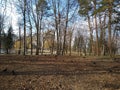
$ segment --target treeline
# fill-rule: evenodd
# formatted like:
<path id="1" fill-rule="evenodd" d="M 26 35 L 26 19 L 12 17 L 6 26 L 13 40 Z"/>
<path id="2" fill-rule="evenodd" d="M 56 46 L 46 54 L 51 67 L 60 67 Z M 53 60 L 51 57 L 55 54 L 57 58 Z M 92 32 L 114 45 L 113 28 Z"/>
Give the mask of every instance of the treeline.
<path id="1" fill-rule="evenodd" d="M 21 49 L 23 45 L 23 54 L 26 55 L 28 40 L 27 38 L 30 37 L 30 52 L 31 56 L 34 52 L 34 48 L 35 48 L 35 53 L 36 55 L 43 54 L 45 47 L 46 41 L 48 41 L 49 47 L 52 55 L 54 51 L 56 55 L 70 55 L 74 54 L 83 55 L 94 55 L 98 56 L 103 55 L 111 55 L 109 56 L 115 55 L 118 49 L 119 44 L 120 26 L 120 12 L 119 14 L 120 9 L 119 0 L 63 0 L 18 0 L 14 3 L 18 13 L 21 17 L 19 20 L 18 24 L 19 30 L 18 40 L 20 41 L 19 46 L 19 53 L 17 54 L 21 54 Z M 83 32 L 85 28 L 80 28 L 83 26 L 79 26 L 78 21 L 80 17 L 86 21 L 88 25 L 84 24 L 83 25 L 87 30 L 84 34 Z M 0 20 L 0 37 L 4 26 L 2 18 Z M 35 43 L 35 47 L 33 45 L 34 41 L 36 44 Z M 6 0 L 7 1 L 2 4 L 4 4 L 8 1 Z M 5 15 L 1 13 L 1 15 L 3 15 L 4 16 Z M 76 26 L 76 21 L 78 22 L 77 24 Z M 1 40 L 0 43 L 1 45 Z"/>
<path id="2" fill-rule="evenodd" d="M 85 17 L 88 23 L 89 31 L 89 36 L 88 47 L 87 49 L 90 55 L 98 55 L 96 56 L 103 55 L 110 55 L 110 56 L 114 55 L 119 48 L 118 49 L 119 45 L 120 25 L 120 15 L 119 11 L 120 7 L 120 1 L 118 0 L 78 0 L 79 6 L 80 4 L 79 11 L 80 16 Z M 86 48 L 84 44 L 85 42 L 84 36 L 82 35 L 80 35 L 74 39 L 76 40 L 75 43 L 76 43 L 75 45 L 77 48 L 77 50 L 82 49 L 78 47 L 82 47 L 85 52 L 85 50 Z M 79 45 L 82 44 L 79 42 L 83 42 L 82 43 L 83 46 Z"/>

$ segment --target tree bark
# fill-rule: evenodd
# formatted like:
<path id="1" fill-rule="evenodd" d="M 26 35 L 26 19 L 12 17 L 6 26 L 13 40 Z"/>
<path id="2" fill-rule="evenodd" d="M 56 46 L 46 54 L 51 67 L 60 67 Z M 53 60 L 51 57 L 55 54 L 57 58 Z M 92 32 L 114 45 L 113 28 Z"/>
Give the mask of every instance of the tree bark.
<path id="1" fill-rule="evenodd" d="M 1 45 L 2 41 L 1 32 L 1 25 L 0 26 L 0 55 L 1 53 L 2 43 Z M 0 19 L 1 19 L 1 18 L 0 17 Z M 1 24 L 1 21 L 0 23 Z"/>
<path id="2" fill-rule="evenodd" d="M 26 55 L 26 0 L 24 0 L 24 10 L 23 14 L 24 18 L 24 55 Z"/>
<path id="3" fill-rule="evenodd" d="M 63 48 L 62 55 L 66 54 L 65 53 L 66 45 L 66 36 L 68 24 L 68 17 L 70 5 L 70 1 L 68 0 L 67 1 L 67 8 L 66 17 L 65 24 L 64 35 Z"/>
<path id="4" fill-rule="evenodd" d="M 18 54 L 21 54 L 21 30 L 19 25 L 19 40 L 20 42 Z"/>
<path id="5" fill-rule="evenodd" d="M 97 51 L 96 55 L 99 56 L 99 49 L 98 36 L 98 32 L 97 19 L 97 14 L 95 14 L 94 18 L 95 16 L 95 24 L 96 36 L 96 53 Z M 96 0 L 94 0 L 94 8 L 96 11 Z"/>
<path id="6" fill-rule="evenodd" d="M 89 14 L 87 17 L 88 21 L 88 25 L 90 32 L 90 54 L 93 53 L 93 32 L 91 26 Z"/>
<path id="7" fill-rule="evenodd" d="M 112 13 L 112 6 L 110 2 L 109 6 L 110 4 L 110 7 L 108 11 L 109 11 L 108 15 L 109 19 L 108 26 L 108 41 L 109 51 L 110 57 L 112 54 L 112 47 L 111 43 L 112 45 L 111 36 L 111 25 Z"/>

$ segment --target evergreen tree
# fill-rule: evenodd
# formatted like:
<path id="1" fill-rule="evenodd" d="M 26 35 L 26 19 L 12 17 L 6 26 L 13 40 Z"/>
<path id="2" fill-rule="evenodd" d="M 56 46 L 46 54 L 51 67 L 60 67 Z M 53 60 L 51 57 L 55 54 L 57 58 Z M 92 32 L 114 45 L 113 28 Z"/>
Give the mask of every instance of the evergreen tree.
<path id="1" fill-rule="evenodd" d="M 118 21 L 120 21 L 119 17 L 120 17 L 119 13 L 119 9 L 118 9 L 119 7 L 120 9 L 119 4 L 120 1 L 118 0 L 102 0 L 99 2 L 100 6 L 100 7 L 94 11 L 94 14 L 105 12 L 107 13 L 108 20 L 107 25 L 108 33 L 107 31 L 108 35 L 108 44 L 107 42 L 109 49 L 109 54 L 111 57 L 114 53 L 113 48 L 113 46 L 112 46 L 114 42 L 113 43 L 113 38 L 114 34 L 115 33 L 112 33 L 116 31 L 112 28 L 114 27 L 113 25 L 115 25 L 115 27 L 116 30 L 119 30 L 119 26 L 120 22 Z"/>
<path id="2" fill-rule="evenodd" d="M 1 55 L 2 43 L 3 39 L 2 41 L 3 38 L 2 34 L 4 27 L 4 22 L 5 24 L 4 19 L 4 18 L 2 14 L 0 14 L 0 53 Z"/>
<path id="3" fill-rule="evenodd" d="M 9 54 L 10 53 L 10 49 L 14 48 L 13 47 L 14 41 L 13 40 L 14 34 L 13 33 L 13 29 L 11 25 L 8 30 L 8 33 L 6 34 L 4 34 L 4 40 L 5 38 L 4 42 L 5 46 L 4 44 L 6 51 L 6 53 Z"/>
<path id="4" fill-rule="evenodd" d="M 91 4 L 92 0 L 78 0 L 78 3 L 80 7 L 79 6 L 79 11 L 78 12 L 80 16 L 85 17 L 86 21 L 87 20 L 90 33 L 90 54 L 93 53 L 93 47 L 92 49 L 93 45 L 93 33 L 91 21 L 91 16 L 92 12 L 91 14 L 92 7 Z"/>

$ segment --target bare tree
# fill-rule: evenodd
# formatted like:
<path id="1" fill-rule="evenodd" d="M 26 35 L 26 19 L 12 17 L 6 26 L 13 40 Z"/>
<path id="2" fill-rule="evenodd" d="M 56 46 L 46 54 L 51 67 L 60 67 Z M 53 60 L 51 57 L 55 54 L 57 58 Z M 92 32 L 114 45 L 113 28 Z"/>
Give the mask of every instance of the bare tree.
<path id="1" fill-rule="evenodd" d="M 32 1 L 33 0 L 29 0 L 29 2 L 27 4 L 27 14 L 29 26 L 30 33 L 30 37 L 31 41 L 30 39 L 31 47 L 31 56 L 33 53 L 33 48 L 32 41 L 33 43 L 33 38 L 32 31 L 33 33 L 32 28 L 33 28 L 32 21 L 32 14 L 31 16 L 32 10 L 31 9 L 33 8 L 31 8 L 33 4 Z"/>
<path id="2" fill-rule="evenodd" d="M 21 54 L 21 49 L 22 45 L 20 44 L 22 44 L 21 35 L 21 26 L 19 26 L 19 40 L 20 42 L 18 54 Z"/>
<path id="3" fill-rule="evenodd" d="M 35 10 L 33 10 L 34 8 L 33 7 L 31 8 L 32 10 L 33 22 L 34 20 L 36 30 L 37 32 L 37 42 L 36 51 L 36 55 L 39 55 L 39 50 L 41 50 L 41 38 L 39 37 L 41 37 L 42 23 L 43 18 L 46 13 L 47 9 L 48 9 L 47 6 L 47 2 L 44 0 L 35 0 L 35 4 L 34 2 L 35 6 Z"/>
<path id="4" fill-rule="evenodd" d="M 69 43 L 68 44 L 69 54 L 71 57 L 72 49 L 72 40 L 73 36 L 74 26 L 73 28 L 69 28 L 68 30 L 68 34 L 69 40 L 68 38 Z"/>
<path id="5" fill-rule="evenodd" d="M 8 0 L 1 0 L 0 5 L 1 8 L 0 9 L 1 13 L 0 11 L 0 55 L 1 53 L 2 45 L 3 37 L 2 33 L 4 30 L 5 24 L 6 14 L 6 10 L 8 2 Z"/>
<path id="6" fill-rule="evenodd" d="M 99 46 L 98 39 L 99 39 L 98 35 L 98 31 L 97 18 L 97 14 L 94 15 L 95 20 L 95 24 L 96 36 L 96 54 L 98 57 L 99 53 Z M 97 4 L 97 1 L 95 0 L 93 1 L 94 5 L 94 10 L 98 9 L 96 8 Z"/>
<path id="7" fill-rule="evenodd" d="M 55 26 L 54 25 L 56 33 L 57 47 L 56 54 L 58 55 L 62 54 L 60 55 L 64 55 L 65 53 L 65 51 L 67 51 L 66 36 L 69 25 L 68 23 L 71 21 L 74 16 L 77 6 L 75 5 L 74 0 L 69 0 L 65 1 L 64 5 L 62 4 L 62 0 L 59 0 L 55 1 L 57 0 L 52 0 L 51 5 L 53 13 L 53 17 Z"/>
<path id="8" fill-rule="evenodd" d="M 0 13 L 0 53 L 1 55 L 2 43 L 2 32 L 4 28 L 4 19 L 2 15 Z"/>
<path id="9" fill-rule="evenodd" d="M 24 30 L 24 48 L 23 55 L 26 55 L 26 14 L 27 4 L 27 0 L 18 0 L 18 2 L 17 6 L 20 14 L 22 14 L 23 18 Z"/>

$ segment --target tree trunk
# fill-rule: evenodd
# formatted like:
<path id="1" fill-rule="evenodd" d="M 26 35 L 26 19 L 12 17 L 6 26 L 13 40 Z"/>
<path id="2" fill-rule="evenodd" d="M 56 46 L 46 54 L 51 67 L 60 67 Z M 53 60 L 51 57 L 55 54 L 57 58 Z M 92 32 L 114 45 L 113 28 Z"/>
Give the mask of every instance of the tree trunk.
<path id="1" fill-rule="evenodd" d="M 53 56 L 54 52 L 53 54 L 54 50 L 54 48 L 55 44 L 54 46 L 55 40 L 55 32 L 54 31 L 53 36 L 52 40 L 53 38 L 52 43 L 51 53 Z"/>
<path id="2" fill-rule="evenodd" d="M 69 54 L 71 57 L 71 49 L 72 39 L 72 35 L 70 35 L 69 47 Z"/>
<path id="3" fill-rule="evenodd" d="M 41 53 L 43 56 L 44 51 L 44 47 L 45 39 L 43 36 L 43 43 L 42 41 L 43 44 Z"/>
<path id="4" fill-rule="evenodd" d="M 70 2 L 71 1 L 67 0 L 67 6 L 66 19 L 65 23 L 64 36 L 63 46 L 62 55 L 66 54 L 65 53 L 66 45 L 66 36 L 68 24 L 68 17 L 70 5 L 69 6 Z"/>
<path id="5" fill-rule="evenodd" d="M 33 42 L 32 33 L 32 26 L 30 26 L 31 36 L 31 56 L 33 53 L 33 49 L 32 40 Z"/>
<path id="6" fill-rule="evenodd" d="M 1 25 L 0 26 L 0 54 L 1 54 L 2 42 L 1 31 Z M 0 19 L 1 19 L 1 18 L 0 17 Z M 1 24 L 1 21 L 0 23 Z"/>
<path id="7" fill-rule="evenodd" d="M 99 48 L 100 52 L 100 56 L 102 53 L 103 41 L 103 28 L 102 24 L 101 15 L 99 13 L 99 19 L 100 31 L 100 35 L 99 46 L 100 50 Z"/>
<path id="8" fill-rule="evenodd" d="M 87 18 L 88 20 L 88 25 L 90 32 L 90 54 L 93 53 L 93 33 L 90 22 L 90 18 L 88 14 Z"/>
<path id="9" fill-rule="evenodd" d="M 9 54 L 9 50 L 7 48 L 6 50 L 6 54 Z"/>
<path id="10" fill-rule="evenodd" d="M 41 34 L 42 24 L 43 12 L 40 13 L 42 13 L 40 19 L 40 23 L 39 27 L 40 25 L 39 36 L 39 49 L 41 54 Z"/>
<path id="11" fill-rule="evenodd" d="M 97 52 L 96 54 L 98 57 L 99 53 L 99 48 L 98 37 L 98 33 L 97 20 L 97 14 L 95 14 L 95 23 L 96 35 L 96 52 Z M 94 6 L 95 4 L 94 8 L 96 11 L 96 0 L 94 0 Z"/>
<path id="12" fill-rule="evenodd" d="M 36 51 L 36 55 L 39 55 L 39 28 L 37 23 L 37 42 Z"/>
<path id="13" fill-rule="evenodd" d="M 59 41 L 60 43 L 59 36 L 59 28 L 58 24 L 59 26 L 58 22 L 57 13 L 57 8 L 56 4 L 58 4 L 58 13 L 59 11 L 59 0 L 58 3 L 55 3 L 57 2 L 52 0 L 53 8 L 54 15 L 55 19 L 55 26 L 56 32 L 57 36 L 56 34 L 57 38 L 57 47 L 56 54 L 59 55 L 60 53 L 60 48 L 59 48 L 60 46 Z"/>
<path id="14" fill-rule="evenodd" d="M 106 13 L 104 17 L 104 23 L 103 21 L 104 25 L 103 28 L 104 26 L 103 31 L 103 54 L 105 57 L 105 37 L 106 33 L 105 32 L 106 20 Z"/>
<path id="15" fill-rule="evenodd" d="M 101 15 L 99 15 L 99 19 L 100 29 L 100 41 L 99 45 L 100 47 L 99 46 L 100 50 L 101 55 L 105 55 L 105 49 L 104 51 L 105 47 L 105 44 L 104 46 L 105 43 L 104 44 L 105 41 L 105 30 L 106 22 L 105 24 L 106 18 L 106 13 L 104 16 L 103 24 L 102 22 L 101 18 L 102 19 Z"/>
<path id="16" fill-rule="evenodd" d="M 24 0 L 24 14 L 23 12 L 24 20 L 24 55 L 26 55 L 26 0 Z"/>
<path id="17" fill-rule="evenodd" d="M 39 36 L 40 38 L 39 33 L 39 15 L 38 14 L 39 14 L 37 10 L 37 20 L 36 26 L 37 34 L 37 42 L 36 51 L 36 55 L 39 55 Z M 36 7 L 38 11 L 38 7 L 36 5 Z"/>
<path id="18" fill-rule="evenodd" d="M 21 30 L 19 26 L 19 38 L 20 42 L 18 54 L 21 54 Z"/>
<path id="19" fill-rule="evenodd" d="M 95 22 L 96 34 L 96 53 L 97 51 L 96 55 L 99 56 L 99 48 L 98 37 L 98 33 L 97 22 L 97 18 L 95 14 Z"/>
<path id="20" fill-rule="evenodd" d="M 112 47 L 111 43 L 112 45 L 111 38 L 111 24 L 112 14 L 112 10 L 113 9 L 109 8 L 109 12 L 108 17 L 109 17 L 108 30 L 108 41 L 109 51 L 110 57 L 112 54 Z M 110 5 L 111 7 L 111 4 Z"/>

